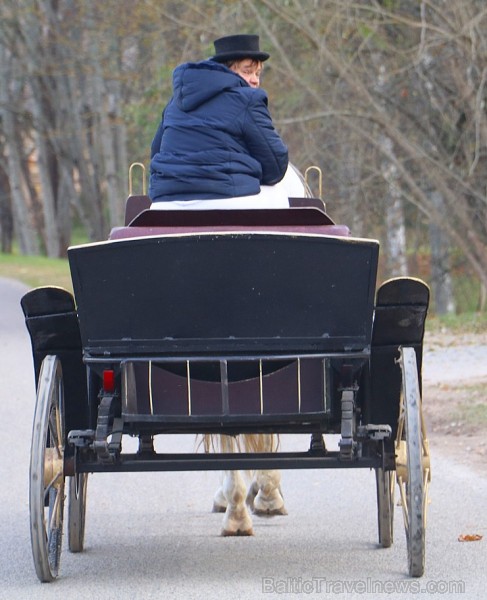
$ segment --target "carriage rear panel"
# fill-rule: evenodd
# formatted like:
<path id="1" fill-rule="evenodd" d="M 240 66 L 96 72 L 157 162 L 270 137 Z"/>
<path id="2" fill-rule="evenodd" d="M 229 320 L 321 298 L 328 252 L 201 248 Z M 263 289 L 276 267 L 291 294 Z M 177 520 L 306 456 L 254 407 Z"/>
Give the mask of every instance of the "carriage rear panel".
<path id="1" fill-rule="evenodd" d="M 85 357 L 161 356 L 179 358 L 183 356 L 285 355 L 362 351 L 370 346 L 378 251 L 378 243 L 374 241 L 311 235 L 234 233 L 230 234 L 194 234 L 125 240 L 74 247 L 68 251 Z"/>

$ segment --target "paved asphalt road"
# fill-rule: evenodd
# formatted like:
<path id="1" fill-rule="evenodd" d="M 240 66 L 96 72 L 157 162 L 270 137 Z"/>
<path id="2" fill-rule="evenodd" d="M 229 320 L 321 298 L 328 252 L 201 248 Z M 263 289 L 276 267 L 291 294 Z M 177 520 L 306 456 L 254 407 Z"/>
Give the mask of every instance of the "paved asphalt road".
<path id="1" fill-rule="evenodd" d="M 35 575 L 30 548 L 28 506 L 28 468 L 34 399 L 32 364 L 29 342 L 18 300 L 27 289 L 15 282 L 0 279 L 0 405 L 3 425 L 0 429 L 0 600 L 59 599 L 148 600 L 154 598 L 208 599 L 213 598 L 237 599 L 314 597 L 331 598 L 416 598 L 422 594 L 446 598 L 485 599 L 487 586 L 487 480 L 437 454 L 433 458 L 433 478 L 427 532 L 426 575 L 419 580 L 408 579 L 404 530 L 399 507 L 395 512 L 395 541 L 391 549 L 377 547 L 375 483 L 374 474 L 366 470 L 290 471 L 283 473 L 283 486 L 289 516 L 254 520 L 254 538 L 219 538 L 221 515 L 209 512 L 218 477 L 216 473 L 97 474 L 89 480 L 86 543 L 86 552 L 76 556 L 63 549 L 60 579 L 51 584 L 40 584 Z M 180 435 L 163 441 L 167 449 L 192 449 L 193 440 Z M 290 435 L 282 441 L 285 449 L 306 447 L 307 439 Z M 464 533 L 481 533 L 485 539 L 475 543 L 459 543 L 457 537 Z"/>

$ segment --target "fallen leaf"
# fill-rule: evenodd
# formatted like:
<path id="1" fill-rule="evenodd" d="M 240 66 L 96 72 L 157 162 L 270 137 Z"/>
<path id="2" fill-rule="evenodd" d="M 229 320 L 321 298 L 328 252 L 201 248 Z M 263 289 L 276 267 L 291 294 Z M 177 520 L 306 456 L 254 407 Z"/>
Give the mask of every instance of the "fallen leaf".
<path id="1" fill-rule="evenodd" d="M 467 542 L 478 541 L 482 540 L 483 536 L 479 534 L 461 534 L 458 539 L 458 541 L 463 542 Z"/>

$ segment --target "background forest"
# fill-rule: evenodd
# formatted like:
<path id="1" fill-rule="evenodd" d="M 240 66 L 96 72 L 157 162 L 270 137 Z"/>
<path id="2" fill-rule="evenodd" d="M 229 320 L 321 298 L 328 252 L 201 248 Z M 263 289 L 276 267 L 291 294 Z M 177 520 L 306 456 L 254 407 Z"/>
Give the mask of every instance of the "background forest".
<path id="1" fill-rule="evenodd" d="M 171 72 L 178 63 L 212 56 L 214 38 L 233 33 L 259 33 L 262 48 L 271 54 L 261 83 L 268 93 L 274 123 L 288 145 L 292 162 L 303 171 L 312 164 L 323 170 L 323 198 L 333 219 L 350 225 L 353 234 L 381 240 L 381 279 L 404 274 L 423 277 L 431 285 L 436 312 L 484 309 L 487 280 L 487 8 L 485 0 L 121 0 L 2 0 L 0 7 L 0 239 L 2 252 L 63 257 L 75 230 L 90 240 L 104 239 L 112 226 L 122 224 L 129 165 L 136 160 L 148 165 L 150 144 L 164 106 L 171 96 Z"/>

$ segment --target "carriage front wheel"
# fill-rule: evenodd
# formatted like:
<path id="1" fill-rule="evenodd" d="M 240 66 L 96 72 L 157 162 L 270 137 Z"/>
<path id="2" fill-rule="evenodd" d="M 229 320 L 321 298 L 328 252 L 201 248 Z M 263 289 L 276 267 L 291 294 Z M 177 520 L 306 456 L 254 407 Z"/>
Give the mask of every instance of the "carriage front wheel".
<path id="1" fill-rule="evenodd" d="M 403 347 L 400 352 L 400 364 L 402 371 L 402 390 L 399 413 L 398 429 L 396 440 L 396 475 L 401 498 L 406 533 L 409 571 L 411 577 L 420 577 L 424 574 L 426 510 L 429 484 L 431 476 L 429 451 L 423 415 L 415 348 Z"/>
<path id="2" fill-rule="evenodd" d="M 64 400 L 61 363 L 57 357 L 49 355 L 43 359 L 39 376 L 32 437 L 29 486 L 30 528 L 33 557 L 37 576 L 43 582 L 50 582 L 58 576 L 62 542 L 65 480 L 64 475 L 64 448 L 65 440 L 64 417 Z"/>

